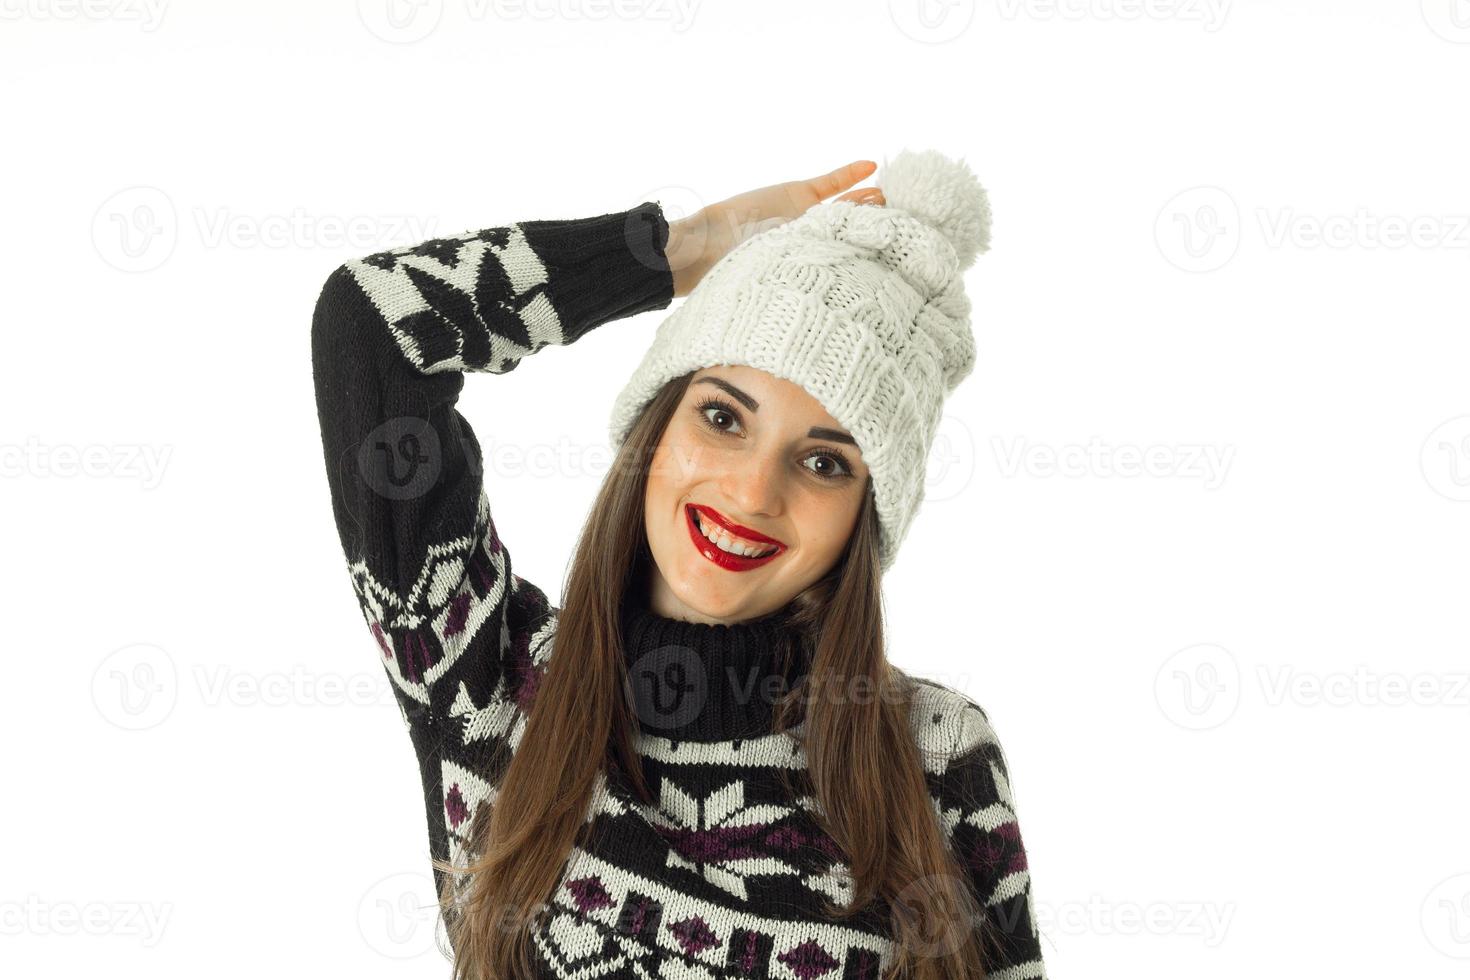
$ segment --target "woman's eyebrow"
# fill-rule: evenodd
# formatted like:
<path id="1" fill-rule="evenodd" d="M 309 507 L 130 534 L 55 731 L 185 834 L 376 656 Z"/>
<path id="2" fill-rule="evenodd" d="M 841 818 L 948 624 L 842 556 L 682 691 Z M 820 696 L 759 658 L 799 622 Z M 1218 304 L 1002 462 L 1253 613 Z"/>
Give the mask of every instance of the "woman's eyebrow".
<path id="1" fill-rule="evenodd" d="M 849 444 L 856 446 L 856 442 L 854 438 L 844 431 L 822 427 L 812 427 L 807 434 L 812 438 L 826 439 Z"/>
<path id="2" fill-rule="evenodd" d="M 721 378 L 713 376 L 706 376 L 698 379 L 695 383 L 707 383 L 715 385 L 724 390 L 743 404 L 751 412 L 758 412 L 758 402 L 744 391 Z"/>

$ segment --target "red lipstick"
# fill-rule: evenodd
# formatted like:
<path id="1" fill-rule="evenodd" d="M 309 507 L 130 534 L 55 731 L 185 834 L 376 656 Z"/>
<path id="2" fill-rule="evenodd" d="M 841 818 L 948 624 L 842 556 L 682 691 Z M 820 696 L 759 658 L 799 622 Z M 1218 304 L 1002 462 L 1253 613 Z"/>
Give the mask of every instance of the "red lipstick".
<path id="1" fill-rule="evenodd" d="M 686 522 L 692 543 L 708 559 L 723 568 L 733 571 L 747 571 L 766 564 L 783 553 L 787 549 L 783 543 L 766 535 L 730 521 L 710 508 L 700 504 L 690 504 L 685 506 Z M 728 530 L 731 535 L 761 545 L 774 546 L 775 550 L 761 557 L 749 557 L 725 551 L 719 548 L 702 533 L 695 516 L 696 509 L 703 522 Z"/>

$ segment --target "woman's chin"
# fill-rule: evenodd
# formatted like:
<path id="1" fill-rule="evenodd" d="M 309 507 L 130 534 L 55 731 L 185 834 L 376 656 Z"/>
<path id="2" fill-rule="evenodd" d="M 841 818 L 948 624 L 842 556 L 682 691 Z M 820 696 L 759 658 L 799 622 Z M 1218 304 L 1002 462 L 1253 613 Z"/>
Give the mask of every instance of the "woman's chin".
<path id="1" fill-rule="evenodd" d="M 702 559 L 696 559 L 707 568 L 695 566 L 682 578 L 683 588 L 678 591 L 678 598 L 689 609 L 703 616 L 717 620 L 727 620 L 736 616 L 748 599 L 748 589 L 729 581 L 731 574 L 711 565 Z"/>

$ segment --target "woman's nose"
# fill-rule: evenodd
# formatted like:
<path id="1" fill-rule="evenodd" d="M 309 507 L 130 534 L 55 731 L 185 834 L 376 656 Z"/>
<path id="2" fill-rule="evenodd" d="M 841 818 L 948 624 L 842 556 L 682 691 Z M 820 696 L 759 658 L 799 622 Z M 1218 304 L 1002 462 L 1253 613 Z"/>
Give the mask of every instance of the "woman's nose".
<path id="1" fill-rule="evenodd" d="M 740 507 L 742 512 L 752 517 L 776 517 L 781 513 L 784 490 L 784 477 L 780 460 L 762 456 L 751 455 L 727 473 L 724 490 L 728 499 Z"/>

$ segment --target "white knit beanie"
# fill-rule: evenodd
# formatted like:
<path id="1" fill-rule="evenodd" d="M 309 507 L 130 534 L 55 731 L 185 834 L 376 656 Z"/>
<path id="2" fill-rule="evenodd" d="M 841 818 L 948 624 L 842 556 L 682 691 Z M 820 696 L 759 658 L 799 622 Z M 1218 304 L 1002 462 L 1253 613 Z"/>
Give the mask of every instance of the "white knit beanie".
<path id="1" fill-rule="evenodd" d="M 883 207 L 831 200 L 737 245 L 708 271 L 685 300 L 659 324 L 652 344 L 614 404 L 610 427 L 612 445 L 620 446 L 645 405 L 669 379 L 714 365 L 747 365 L 800 385 L 853 435 L 872 476 L 880 527 L 881 570 L 888 571 L 924 495 L 926 463 L 946 396 L 970 373 L 976 356 L 962 274 L 989 245 L 991 215 L 986 192 L 965 164 L 934 151 L 902 151 L 881 165 L 875 178 L 887 202 Z"/>

